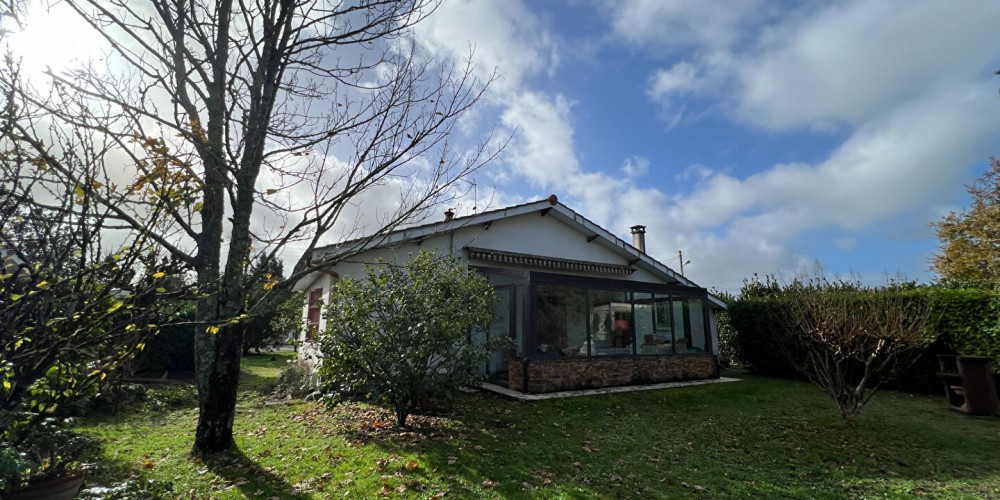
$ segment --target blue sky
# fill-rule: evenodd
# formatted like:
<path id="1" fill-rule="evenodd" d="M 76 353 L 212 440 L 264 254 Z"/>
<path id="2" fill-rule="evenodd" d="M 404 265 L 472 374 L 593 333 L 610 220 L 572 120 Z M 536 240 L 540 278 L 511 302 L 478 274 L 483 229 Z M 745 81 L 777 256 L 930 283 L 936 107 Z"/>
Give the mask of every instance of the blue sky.
<path id="1" fill-rule="evenodd" d="M 938 244 L 928 224 L 969 203 L 964 187 L 987 168 L 989 156 L 1000 155 L 1000 36 L 1000 3 L 995 0 L 857 0 L 790 2 L 754 0 L 537 0 L 446 0 L 416 29 L 420 49 L 443 60 L 466 58 L 472 47 L 478 76 L 500 73 L 485 100 L 461 120 L 454 145 L 469 148 L 492 130 L 513 138 L 501 157 L 475 178 L 479 199 L 460 201 L 459 214 L 545 198 L 554 192 L 565 204 L 628 240 L 630 225 L 647 225 L 647 252 L 677 269 L 677 251 L 684 251 L 686 275 L 704 286 L 736 292 L 746 275 L 780 273 L 790 276 L 819 262 L 831 274 L 857 273 L 873 284 L 884 280 L 885 273 L 923 281 L 933 279 L 928 260 Z M 74 27 L 73 14 L 58 4 L 42 21 L 43 2 L 31 2 L 38 10 L 27 31 L 8 40 L 26 55 L 25 65 L 62 67 L 92 54 L 98 35 Z M 385 189 L 358 203 L 358 215 L 384 205 L 399 190 Z M 73 45 L 50 35 L 53 31 L 74 33 Z"/>
<path id="2" fill-rule="evenodd" d="M 418 40 L 430 51 L 446 57 L 466 56 L 471 43 L 481 73 L 497 69 L 503 77 L 471 120 L 470 137 L 496 123 L 515 135 L 503 158 L 477 179 L 481 194 L 485 186 L 495 188 L 494 207 L 557 194 L 564 203 L 627 239 L 629 225 L 646 224 L 649 253 L 676 269 L 678 249 L 691 261 L 685 273 L 704 286 L 736 291 L 744 276 L 779 272 L 789 276 L 818 262 L 830 273 L 856 273 L 872 283 L 883 280 L 886 273 L 923 281 L 932 280 L 928 260 L 938 244 L 928 224 L 968 203 L 964 186 L 986 169 L 989 156 L 1000 155 L 1000 79 L 999 2 L 992 1 L 862 0 L 808 2 L 627 0 L 616 2 L 563 1 L 449 0 L 418 30 Z"/>

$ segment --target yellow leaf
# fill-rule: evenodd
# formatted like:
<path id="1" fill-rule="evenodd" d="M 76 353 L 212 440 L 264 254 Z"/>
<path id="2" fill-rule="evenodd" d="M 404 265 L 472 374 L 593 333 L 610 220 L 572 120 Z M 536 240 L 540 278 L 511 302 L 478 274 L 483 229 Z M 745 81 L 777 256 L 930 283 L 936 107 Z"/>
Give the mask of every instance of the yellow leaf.
<path id="1" fill-rule="evenodd" d="M 155 278 L 161 278 L 165 276 L 165 273 L 163 272 L 156 272 L 158 273 L 154 273 L 153 276 Z"/>
<path id="2" fill-rule="evenodd" d="M 156 287 L 156 291 L 160 293 L 166 293 L 167 291 L 166 289 L 162 287 L 158 287 L 157 289 Z"/>
<path id="3" fill-rule="evenodd" d="M 206 328 L 206 332 L 214 335 L 218 333 L 219 329 L 219 327 L 215 326 L 210 326 Z"/>
<path id="4" fill-rule="evenodd" d="M 42 281 L 36 285 L 37 288 L 45 290 L 49 288 L 49 285 L 47 281 Z"/>

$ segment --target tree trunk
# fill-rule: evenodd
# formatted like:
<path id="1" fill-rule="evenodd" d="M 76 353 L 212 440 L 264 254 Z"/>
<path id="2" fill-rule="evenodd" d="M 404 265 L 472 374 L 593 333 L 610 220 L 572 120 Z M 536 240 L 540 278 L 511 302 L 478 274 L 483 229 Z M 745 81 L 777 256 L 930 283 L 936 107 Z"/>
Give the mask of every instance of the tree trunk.
<path id="1" fill-rule="evenodd" d="M 233 427 L 241 362 L 243 327 L 238 324 L 231 324 L 220 328 L 215 334 L 204 331 L 196 332 L 195 339 L 196 361 L 206 368 L 196 371 L 199 400 L 199 417 L 193 450 L 194 454 L 221 452 L 234 446 Z"/>

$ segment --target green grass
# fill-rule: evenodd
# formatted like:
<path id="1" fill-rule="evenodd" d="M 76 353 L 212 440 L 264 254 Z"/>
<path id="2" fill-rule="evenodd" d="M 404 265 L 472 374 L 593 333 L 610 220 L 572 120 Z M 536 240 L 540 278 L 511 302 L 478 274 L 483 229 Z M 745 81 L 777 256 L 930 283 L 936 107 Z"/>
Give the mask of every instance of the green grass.
<path id="1" fill-rule="evenodd" d="M 773 498 L 987 498 L 1000 496 L 1000 419 L 970 418 L 944 409 L 944 398 L 888 392 L 877 395 L 857 422 L 843 422 L 833 404 L 815 388 L 801 382 L 746 376 L 742 382 L 521 404 L 488 394 L 463 395 L 451 412 L 435 416 L 412 416 L 416 431 L 399 432 L 386 409 L 362 404 L 343 405 L 330 411 L 315 403 L 270 402 L 254 390 L 243 393 L 235 423 L 240 453 L 197 460 L 188 456 L 198 411 L 193 406 L 165 411 L 139 411 L 121 416 L 90 419 L 82 429 L 102 439 L 105 453 L 92 477 L 107 483 L 131 473 L 173 482 L 176 495 L 188 498 L 287 498 L 296 493 L 312 498 L 431 498 L 445 493 L 447 498 L 723 498 L 746 497 Z M 287 358 L 247 358 L 244 369 L 254 373 L 243 382 L 264 388 Z"/>

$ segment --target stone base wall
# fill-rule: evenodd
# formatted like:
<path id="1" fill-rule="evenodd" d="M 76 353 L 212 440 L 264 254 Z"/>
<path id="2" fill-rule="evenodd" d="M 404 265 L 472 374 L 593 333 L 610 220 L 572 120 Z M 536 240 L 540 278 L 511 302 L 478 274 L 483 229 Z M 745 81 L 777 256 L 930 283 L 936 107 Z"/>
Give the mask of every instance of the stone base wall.
<path id="1" fill-rule="evenodd" d="M 509 365 L 509 388 L 520 392 L 537 393 L 645 384 L 719 377 L 718 357 L 711 354 L 681 354 L 660 356 L 636 357 L 573 358 L 554 360 L 512 359 Z"/>

